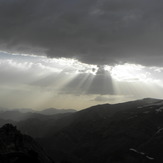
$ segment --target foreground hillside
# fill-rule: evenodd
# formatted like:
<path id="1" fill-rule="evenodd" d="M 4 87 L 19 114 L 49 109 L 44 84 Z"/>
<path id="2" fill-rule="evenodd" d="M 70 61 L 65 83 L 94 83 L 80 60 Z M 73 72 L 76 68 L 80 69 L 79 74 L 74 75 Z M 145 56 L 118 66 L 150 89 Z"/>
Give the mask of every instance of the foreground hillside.
<path id="1" fill-rule="evenodd" d="M 52 157 L 57 152 L 56 160 L 66 160 L 72 163 L 127 163 L 136 162 L 134 163 L 143 162 L 163 162 L 163 100 L 147 99 L 135 101 L 125 103 L 117 104 L 112 105 L 108 104 L 96 106 L 78 112 L 59 120 L 45 137 L 39 140 L 42 144 L 48 151 Z M 56 128 L 58 123 L 59 128 Z"/>
<path id="2" fill-rule="evenodd" d="M 31 137 L 26 135 L 22 135 L 14 126 L 10 124 L 7 124 L 0 128 L 0 163 L 27 163 L 31 162 L 38 163 L 53 163 L 53 162 L 47 155 L 43 150 Z"/>
<path id="3" fill-rule="evenodd" d="M 91 107 L 81 111 L 69 113 L 50 115 L 34 114 L 22 121 L 14 122 L 23 133 L 26 133 L 34 137 L 37 142 L 43 146 L 55 162 L 62 163 L 146 163 L 150 162 L 161 163 L 163 162 L 163 100 L 151 99 L 149 98 L 140 100 L 116 104 L 105 104 Z"/>

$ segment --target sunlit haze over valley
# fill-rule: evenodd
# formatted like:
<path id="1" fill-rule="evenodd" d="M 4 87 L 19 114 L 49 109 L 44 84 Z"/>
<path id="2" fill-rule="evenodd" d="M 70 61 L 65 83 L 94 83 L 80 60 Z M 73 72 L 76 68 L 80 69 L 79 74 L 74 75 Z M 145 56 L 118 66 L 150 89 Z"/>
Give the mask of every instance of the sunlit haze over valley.
<path id="1" fill-rule="evenodd" d="M 29 108 L 40 109 L 52 107 L 57 108 L 69 108 L 82 109 L 94 105 L 104 103 L 114 103 L 138 99 L 147 97 L 162 98 L 162 94 L 163 88 L 162 84 L 163 80 L 162 74 L 163 68 L 154 66 L 144 66 L 139 64 L 127 63 L 111 65 L 96 65 L 83 63 L 77 60 L 73 59 L 59 58 L 59 59 L 42 56 L 23 54 L 15 54 L 3 52 L 0 52 L 1 59 L 0 60 L 0 101 L 1 107 L 12 108 Z"/>

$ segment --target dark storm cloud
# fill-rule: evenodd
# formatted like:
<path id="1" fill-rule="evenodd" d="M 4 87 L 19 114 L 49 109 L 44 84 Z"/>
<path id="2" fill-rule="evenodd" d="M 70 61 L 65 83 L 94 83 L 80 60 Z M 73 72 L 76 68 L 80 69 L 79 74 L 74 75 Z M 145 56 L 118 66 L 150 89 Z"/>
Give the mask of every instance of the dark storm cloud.
<path id="1" fill-rule="evenodd" d="M 156 65 L 161 64 L 163 49 L 163 12 L 162 8 L 163 2 L 160 0 L 85 0 L 33 0 L 0 0 L 0 49 L 6 51 L 41 54 L 45 54 L 50 57 L 65 57 L 70 58 L 74 57 L 85 63 L 100 64 L 112 64 L 122 62 L 129 62 L 138 63 L 146 65 Z"/>

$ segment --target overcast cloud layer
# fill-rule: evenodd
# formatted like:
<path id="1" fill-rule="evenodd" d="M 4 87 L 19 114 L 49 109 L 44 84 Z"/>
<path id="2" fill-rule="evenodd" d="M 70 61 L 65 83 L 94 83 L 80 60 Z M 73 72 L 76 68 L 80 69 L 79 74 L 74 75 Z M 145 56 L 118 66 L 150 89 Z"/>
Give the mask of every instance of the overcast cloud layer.
<path id="1" fill-rule="evenodd" d="M 43 55 L 45 54 L 50 57 L 57 57 L 76 58 L 83 62 L 93 64 L 111 64 L 127 62 L 130 63 L 137 63 L 148 66 L 156 66 L 160 65 L 163 58 L 163 12 L 162 8 L 163 4 L 163 0 L 0 0 L 0 50 L 14 52 Z"/>

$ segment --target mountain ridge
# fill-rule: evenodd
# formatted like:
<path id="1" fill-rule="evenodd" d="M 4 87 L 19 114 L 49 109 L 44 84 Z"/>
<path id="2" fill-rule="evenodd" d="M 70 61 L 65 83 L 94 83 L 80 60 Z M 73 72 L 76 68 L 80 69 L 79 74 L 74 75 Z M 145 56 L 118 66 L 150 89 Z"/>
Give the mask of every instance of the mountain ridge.
<path id="1" fill-rule="evenodd" d="M 72 163 L 111 163 L 137 163 L 141 162 L 145 163 L 152 162 L 160 163 L 163 162 L 163 157 L 162 159 L 163 151 L 162 147 L 163 145 L 163 100 L 161 99 L 147 98 L 143 99 L 115 104 L 103 104 L 90 107 L 83 110 L 71 113 L 59 114 L 48 116 L 43 115 L 34 117 L 17 123 L 18 128 L 24 132 L 34 137 L 46 150 L 53 159 L 60 163 L 66 161 Z"/>
<path id="2" fill-rule="evenodd" d="M 158 130 L 158 127 L 163 128 L 163 112 L 157 110 L 163 107 L 163 100 L 151 99 L 145 99 L 139 100 L 116 104 L 107 104 L 94 106 L 81 111 L 79 111 L 65 118 L 58 121 L 57 124 L 62 123 L 64 124 L 60 126 L 60 129 L 55 130 L 55 126 L 47 136 L 39 141 L 45 146 L 49 153 L 53 151 L 58 151 L 58 161 L 63 157 L 73 163 L 77 162 L 81 162 L 90 163 L 90 162 L 105 163 L 110 162 L 108 163 L 116 162 L 118 154 L 119 159 L 117 162 L 123 163 L 136 162 L 147 162 L 154 161 L 159 162 L 163 161 L 162 157 L 160 157 L 158 153 L 152 150 L 148 150 L 147 146 L 151 148 L 151 144 L 149 141 Z M 129 149 L 136 149 L 134 150 L 146 153 L 144 155 L 136 154 Z M 149 145 L 143 145 L 145 141 Z M 159 145 L 157 141 L 157 146 L 159 149 Z M 153 160 L 149 158 L 154 158 Z M 53 144 L 49 143 L 53 142 Z"/>

